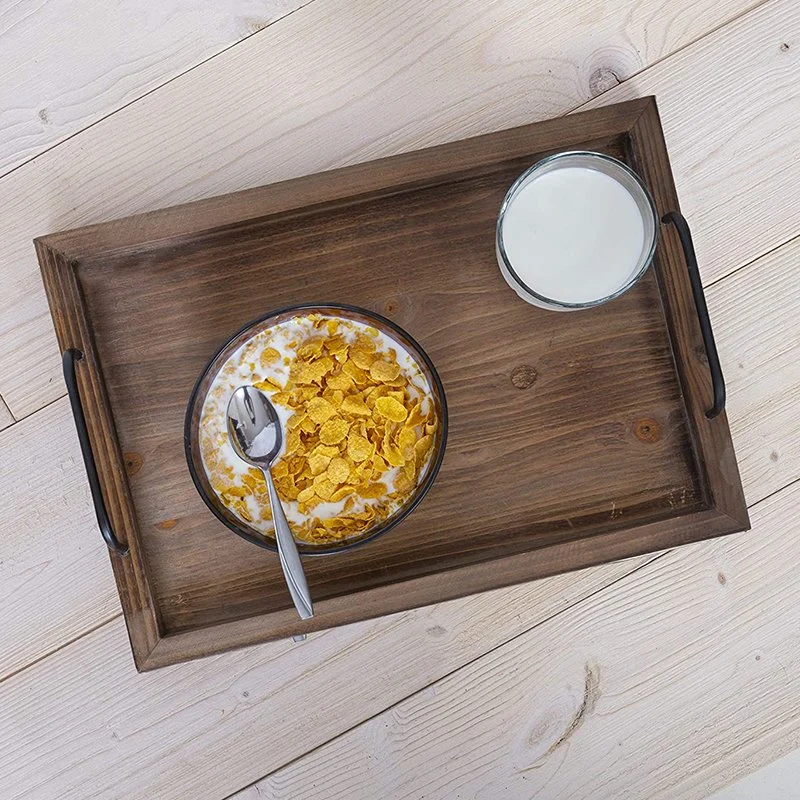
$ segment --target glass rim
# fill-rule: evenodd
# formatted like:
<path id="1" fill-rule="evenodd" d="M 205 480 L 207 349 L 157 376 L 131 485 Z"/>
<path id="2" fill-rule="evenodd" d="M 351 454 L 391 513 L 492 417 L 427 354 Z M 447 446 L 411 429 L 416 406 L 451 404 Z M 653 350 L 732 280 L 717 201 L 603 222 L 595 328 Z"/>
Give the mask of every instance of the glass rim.
<path id="1" fill-rule="evenodd" d="M 572 150 L 560 152 L 544 157 L 521 173 L 514 181 L 506 192 L 499 210 L 496 226 L 496 249 L 506 270 L 520 289 L 543 304 L 566 309 L 586 309 L 601 305 L 622 295 L 636 284 L 646 272 L 653 260 L 658 242 L 659 218 L 653 197 L 639 175 L 629 166 L 615 157 L 594 151 L 580 150 Z M 523 281 L 514 269 L 506 252 L 502 237 L 503 223 L 507 209 L 521 187 L 531 176 L 549 164 L 577 156 L 604 161 L 628 175 L 639 188 L 650 212 L 653 222 L 653 232 L 648 250 L 639 267 L 634 274 L 624 285 L 607 296 L 586 302 L 574 303 L 559 300 L 542 295 Z"/>
<path id="2" fill-rule="evenodd" d="M 232 334 L 212 355 L 199 375 L 190 394 L 184 419 L 184 451 L 190 477 L 203 502 L 219 521 L 243 539 L 262 548 L 277 552 L 277 544 L 269 535 L 258 536 L 245 524 L 228 518 L 207 491 L 199 474 L 194 451 L 198 439 L 194 416 L 199 400 L 205 400 L 205 395 L 201 393 L 203 383 L 220 357 L 245 333 L 256 328 L 269 320 L 287 314 L 330 310 L 334 316 L 336 311 L 361 315 L 376 322 L 382 328 L 398 337 L 401 345 L 405 339 L 412 347 L 414 359 L 419 359 L 427 369 L 434 401 L 438 401 L 441 433 L 439 444 L 432 458 L 427 472 L 408 502 L 400 507 L 393 515 L 363 536 L 343 540 L 339 543 L 315 545 L 300 541 L 296 544 L 302 556 L 321 556 L 347 552 L 387 533 L 410 515 L 422 501 L 434 483 L 444 459 L 449 429 L 449 420 L 445 390 L 435 365 L 425 350 L 405 329 L 378 313 L 350 304 L 320 302 L 295 304 L 274 309 L 252 320 Z"/>

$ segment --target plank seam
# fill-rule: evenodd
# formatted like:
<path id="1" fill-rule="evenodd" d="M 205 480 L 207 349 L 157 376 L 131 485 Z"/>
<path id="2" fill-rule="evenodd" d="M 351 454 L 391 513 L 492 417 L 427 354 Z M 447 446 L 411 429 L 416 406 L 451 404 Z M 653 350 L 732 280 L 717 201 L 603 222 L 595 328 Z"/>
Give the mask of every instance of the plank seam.
<path id="1" fill-rule="evenodd" d="M 246 35 L 215 53 L 159 84 L 144 92 L 140 95 L 85 126 L 75 131 L 11 168 L 7 172 L 0 174 L 0 181 L 19 169 L 31 163 L 41 156 L 132 105 L 142 99 L 186 75 L 192 71 L 216 58 L 236 46 L 271 27 L 311 4 L 315 0 L 308 0 L 304 4 L 276 18 L 261 28 Z"/>
<path id="2" fill-rule="evenodd" d="M 786 484 L 762 497 L 752 503 L 748 506 L 748 510 L 752 509 L 772 498 L 778 494 L 790 488 L 796 484 L 800 483 L 800 476 L 790 481 Z"/>
<path id="3" fill-rule="evenodd" d="M 41 412 L 68 396 L 65 393 L 50 401 L 49 401 L 44 405 L 25 415 L 18 417 L 14 416 L 7 404 L 3 400 L 0 396 L 0 401 L 8 410 L 14 421 L 6 427 L 2 429 L 3 432 L 9 430 L 13 427 Z"/>
<path id="4" fill-rule="evenodd" d="M 2 396 L 0 394 L 0 411 L 5 410 L 10 417 L 11 417 L 12 421 L 9 425 L 5 426 L 6 428 L 10 427 L 19 421 L 14 415 Z"/>
<path id="5" fill-rule="evenodd" d="M 704 285 L 705 290 L 716 286 L 727 279 L 739 273 L 758 261 L 768 257 L 784 247 L 787 247 L 800 240 L 800 233 L 795 233 L 785 240 L 761 253 L 740 266 Z"/>
<path id="6" fill-rule="evenodd" d="M 49 651 L 40 655 L 30 662 L 0 677 L 0 685 L 10 679 L 48 658 L 83 638 L 93 633 L 106 625 L 123 616 L 123 612 L 119 611 L 112 616 L 102 621 L 97 623 L 90 628 L 80 633 Z"/>

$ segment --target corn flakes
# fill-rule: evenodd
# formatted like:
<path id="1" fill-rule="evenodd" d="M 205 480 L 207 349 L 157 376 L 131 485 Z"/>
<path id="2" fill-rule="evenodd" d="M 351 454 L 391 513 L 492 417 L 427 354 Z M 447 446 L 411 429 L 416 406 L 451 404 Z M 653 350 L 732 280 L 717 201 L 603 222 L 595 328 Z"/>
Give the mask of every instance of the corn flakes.
<path id="1" fill-rule="evenodd" d="M 395 380 L 399 375 L 401 369 L 399 364 L 392 362 L 376 359 L 371 364 L 369 368 L 370 376 L 375 380 L 384 383 Z"/>
<path id="2" fill-rule="evenodd" d="M 370 457 L 373 451 L 373 445 L 364 437 L 356 433 L 348 436 L 347 443 L 347 454 L 353 462 L 358 462 L 363 461 Z"/>
<path id="3" fill-rule="evenodd" d="M 359 347 L 352 347 L 349 354 L 352 363 L 362 371 L 370 370 L 374 360 L 374 355 L 362 347 L 358 346 Z"/>
<path id="4" fill-rule="evenodd" d="M 327 470 L 332 458 L 321 454 L 315 454 L 313 453 L 308 456 L 308 462 L 311 474 L 314 476 L 322 474 Z"/>
<path id="5" fill-rule="evenodd" d="M 297 501 L 304 503 L 308 501 L 315 496 L 315 489 L 313 485 L 298 492 Z"/>
<path id="6" fill-rule="evenodd" d="M 408 412 L 402 402 L 395 397 L 386 396 L 377 398 L 375 404 L 375 409 L 378 414 L 396 422 L 402 422 L 407 418 Z"/>
<path id="7" fill-rule="evenodd" d="M 321 425 L 337 414 L 337 410 L 328 400 L 323 397 L 314 397 L 308 402 L 307 409 L 308 416 L 318 425 Z"/>
<path id="8" fill-rule="evenodd" d="M 361 416 L 371 416 L 371 410 L 366 404 L 360 395 L 346 396 L 340 404 L 343 412 L 354 415 Z"/>
<path id="9" fill-rule="evenodd" d="M 351 378 L 353 382 L 362 387 L 367 385 L 369 381 L 369 377 L 363 368 L 359 367 L 355 360 L 346 360 L 342 365 L 342 372 L 346 375 Z M 353 354 L 351 350 L 351 359 Z"/>
<path id="10" fill-rule="evenodd" d="M 253 385 L 257 388 L 263 391 L 281 391 L 283 387 L 278 382 L 271 378 L 267 378 L 261 381 L 256 381 Z"/>
<path id="11" fill-rule="evenodd" d="M 342 441 L 346 436 L 350 426 L 347 422 L 338 416 L 337 418 L 329 420 L 321 426 L 319 433 L 319 439 L 323 444 L 330 445 L 334 445 Z"/>
<path id="12" fill-rule="evenodd" d="M 345 372 L 343 367 L 343 371 L 341 373 L 329 376 L 326 380 L 326 384 L 329 389 L 338 390 L 344 393 L 349 391 L 354 385 L 352 377 Z"/>
<path id="13" fill-rule="evenodd" d="M 349 477 L 351 469 L 349 464 L 343 457 L 336 457 L 331 460 L 326 473 L 329 479 L 336 485 L 340 485 L 345 483 Z"/>
<path id="14" fill-rule="evenodd" d="M 259 362 L 262 368 L 266 369 L 269 366 L 280 359 L 280 355 L 279 351 L 271 347 L 266 347 L 260 352 Z"/>

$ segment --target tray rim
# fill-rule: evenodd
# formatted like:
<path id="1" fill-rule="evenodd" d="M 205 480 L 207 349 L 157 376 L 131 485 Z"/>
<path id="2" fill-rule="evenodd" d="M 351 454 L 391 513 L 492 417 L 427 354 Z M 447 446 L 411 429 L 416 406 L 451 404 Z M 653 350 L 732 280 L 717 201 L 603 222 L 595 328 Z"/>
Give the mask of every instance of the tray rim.
<path id="1" fill-rule="evenodd" d="M 395 601 L 391 593 L 399 582 L 325 600 L 324 623 L 318 617 L 301 624 L 290 609 L 180 632 L 166 633 L 148 579 L 119 442 L 76 270 L 82 259 L 185 240 L 216 229 L 242 225 L 267 217 L 377 193 L 408 191 L 442 178 L 534 152 L 543 153 L 613 136 L 625 136 L 636 170 L 651 190 L 661 218 L 667 210 L 680 210 L 655 99 L 651 96 L 312 175 L 34 239 L 59 346 L 82 350 L 86 362 L 78 377 L 101 483 L 114 527 L 130 547 L 129 557 L 110 553 L 137 669 L 141 671 L 297 633 L 322 629 L 523 582 L 564 571 L 564 559 L 574 569 L 748 529 L 749 519 L 725 413 L 709 421 L 704 412 L 710 401 L 711 376 L 701 357 L 702 341 L 686 269 L 664 269 L 661 265 L 685 264 L 675 231 L 661 230 L 660 253 L 653 264 L 690 431 L 690 441 L 704 508 L 627 528 L 618 527 L 575 541 L 550 544 L 528 552 L 404 580 L 402 598 Z M 270 630 L 264 631 L 264 617 L 270 617 Z"/>

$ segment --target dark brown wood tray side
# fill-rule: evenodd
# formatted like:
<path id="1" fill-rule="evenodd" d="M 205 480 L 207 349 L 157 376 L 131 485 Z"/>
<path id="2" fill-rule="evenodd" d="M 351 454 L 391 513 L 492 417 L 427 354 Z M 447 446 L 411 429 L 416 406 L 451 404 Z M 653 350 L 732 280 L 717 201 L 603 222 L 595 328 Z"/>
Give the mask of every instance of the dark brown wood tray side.
<path id="1" fill-rule="evenodd" d="M 704 481 L 708 505 L 730 518 L 731 525 L 739 530 L 749 529 L 749 518 L 726 415 L 722 415 L 715 420 L 707 420 L 705 411 L 712 406 L 711 382 L 696 310 L 693 301 L 683 253 L 675 229 L 662 226 L 660 243 L 656 261 L 656 273 L 662 288 L 661 295 L 675 355 L 676 367 L 681 379 L 685 401 L 691 417 L 698 465 Z M 649 185 L 660 214 L 680 209 L 666 146 L 654 97 L 648 102 L 630 132 L 630 143 L 635 167 Z"/>
<path id="2" fill-rule="evenodd" d="M 86 368 L 79 371 L 80 390 L 92 447 L 101 479 L 103 495 L 112 525 L 121 541 L 129 545 L 129 554 L 123 558 L 111 552 L 111 562 L 125 616 L 136 667 L 143 670 L 148 653 L 154 652 L 162 635 L 158 612 L 149 584 L 137 532 L 131 496 L 107 395 L 96 359 L 90 329 L 74 271 L 75 263 L 61 252 L 52 248 L 40 239 L 35 244 L 56 333 L 62 352 L 75 347 L 82 352 Z"/>
<path id="3" fill-rule="evenodd" d="M 138 669 L 146 669 L 298 632 L 328 627 L 743 529 L 749 524 L 725 414 L 710 421 L 711 383 L 681 246 L 672 228 L 663 226 L 654 269 L 635 289 L 606 307 L 576 314 L 549 314 L 526 307 L 502 282 L 485 241 L 505 185 L 528 164 L 548 151 L 595 148 L 628 160 L 650 187 L 660 213 L 679 208 L 655 101 L 645 99 L 38 239 L 36 245 L 59 344 L 86 354 L 77 372 L 103 492 L 117 536 L 130 545 L 130 556 L 111 555 Z M 307 561 L 318 616 L 301 625 L 285 592 L 276 559 L 231 535 L 207 512 L 190 483 L 178 437 L 189 389 L 206 360 L 230 332 L 272 307 L 303 301 L 342 301 L 371 308 L 395 319 L 419 340 L 439 367 L 451 407 L 451 437 L 441 475 L 427 499 L 397 531 L 351 554 Z M 268 271 L 271 289 L 246 291 Z M 448 247 L 462 267 L 448 259 Z"/>

